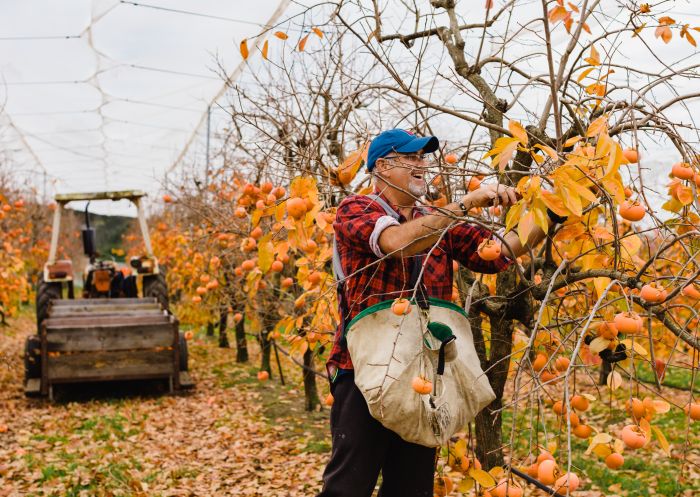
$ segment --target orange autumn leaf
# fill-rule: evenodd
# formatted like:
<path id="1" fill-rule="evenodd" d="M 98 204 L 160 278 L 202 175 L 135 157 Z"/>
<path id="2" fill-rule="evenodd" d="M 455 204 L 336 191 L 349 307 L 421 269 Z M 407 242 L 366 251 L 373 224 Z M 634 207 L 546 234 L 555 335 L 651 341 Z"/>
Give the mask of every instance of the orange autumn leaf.
<path id="1" fill-rule="evenodd" d="M 312 30 L 319 38 L 323 38 L 324 34 L 323 33 L 319 28 L 315 27 L 313 27 Z"/>
<path id="2" fill-rule="evenodd" d="M 282 40 L 286 40 L 288 39 L 288 35 L 285 33 L 281 31 L 276 31 L 274 34 L 275 37 Z"/>
<path id="3" fill-rule="evenodd" d="M 261 52 L 262 52 L 262 56 L 266 61 L 268 58 L 268 52 L 269 44 L 268 40 L 265 40 Z"/>
<path id="4" fill-rule="evenodd" d="M 244 60 L 248 59 L 249 53 L 249 52 L 247 44 L 247 39 L 243 39 L 240 44 L 240 52 Z"/>
<path id="5" fill-rule="evenodd" d="M 303 52 L 305 48 L 306 43 L 309 35 L 307 34 L 301 39 L 298 45 L 298 51 Z"/>

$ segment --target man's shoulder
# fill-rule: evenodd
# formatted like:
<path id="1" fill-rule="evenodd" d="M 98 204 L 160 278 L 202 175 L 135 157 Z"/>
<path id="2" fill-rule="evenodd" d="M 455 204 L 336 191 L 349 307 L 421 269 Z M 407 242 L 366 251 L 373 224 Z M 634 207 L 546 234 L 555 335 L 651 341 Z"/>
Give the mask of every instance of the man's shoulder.
<path id="1" fill-rule="evenodd" d="M 368 211 L 379 211 L 384 212 L 382 206 L 371 197 L 366 195 L 356 194 L 348 196 L 341 201 L 338 207 L 338 212 L 351 213 L 359 213 Z"/>

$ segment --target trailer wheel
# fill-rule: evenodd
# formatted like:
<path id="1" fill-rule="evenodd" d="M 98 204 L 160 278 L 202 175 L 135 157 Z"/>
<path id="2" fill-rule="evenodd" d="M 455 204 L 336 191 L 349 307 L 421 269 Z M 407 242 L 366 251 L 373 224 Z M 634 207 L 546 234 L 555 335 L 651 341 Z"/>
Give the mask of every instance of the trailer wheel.
<path id="1" fill-rule="evenodd" d="M 161 305 L 163 309 L 169 312 L 169 301 L 166 282 L 164 274 L 159 274 L 143 278 L 143 291 L 144 297 L 155 298 Z"/>
<path id="2" fill-rule="evenodd" d="M 62 284 L 59 282 L 43 282 L 43 276 L 39 277 L 36 295 L 36 307 L 37 327 L 38 333 L 41 333 L 41 326 L 43 322 L 48 316 L 49 305 L 51 300 L 57 300 L 62 298 Z"/>
<path id="3" fill-rule="evenodd" d="M 24 356 L 25 378 L 25 382 L 30 379 L 39 378 L 41 377 L 41 341 L 39 336 L 34 335 L 26 338 L 25 343 Z"/>
<path id="4" fill-rule="evenodd" d="M 179 371 L 188 371 L 188 345 L 183 332 L 179 332 Z"/>

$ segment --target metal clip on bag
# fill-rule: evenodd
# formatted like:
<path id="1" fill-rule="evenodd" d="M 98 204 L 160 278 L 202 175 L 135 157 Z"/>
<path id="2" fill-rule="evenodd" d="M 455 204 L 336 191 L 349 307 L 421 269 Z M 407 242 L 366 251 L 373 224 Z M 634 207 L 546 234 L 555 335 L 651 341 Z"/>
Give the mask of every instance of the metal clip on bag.
<path id="1" fill-rule="evenodd" d="M 411 312 L 402 316 L 394 314 L 391 309 L 392 301 L 385 301 L 365 309 L 343 328 L 353 363 L 355 383 L 362 393 L 372 416 L 407 441 L 430 447 L 443 445 L 456 433 L 461 430 L 486 406 L 495 399 L 495 395 L 480 365 L 466 312 L 460 307 L 450 302 L 433 298 L 423 299 L 419 290 L 418 302 L 411 302 Z M 412 389 L 412 381 L 418 375 L 432 381 L 433 388 L 430 394 L 421 395 Z M 344 277 L 337 250 L 334 244 L 333 263 L 337 281 L 342 282 Z M 399 217 L 380 197 L 370 196 L 381 205 L 390 216 Z M 412 276 L 413 287 L 417 279 Z"/>

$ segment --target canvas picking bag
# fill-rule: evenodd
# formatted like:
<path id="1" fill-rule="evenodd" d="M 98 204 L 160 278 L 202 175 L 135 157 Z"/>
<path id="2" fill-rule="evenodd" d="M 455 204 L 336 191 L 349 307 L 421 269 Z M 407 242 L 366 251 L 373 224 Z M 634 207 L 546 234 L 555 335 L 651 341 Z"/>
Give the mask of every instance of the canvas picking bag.
<path id="1" fill-rule="evenodd" d="M 432 298 L 419 300 L 411 303 L 411 312 L 405 315 L 395 315 L 391 309 L 392 300 L 385 301 L 365 309 L 344 326 L 344 333 L 354 368 L 354 381 L 366 400 L 371 415 L 406 441 L 430 447 L 442 445 L 474 419 L 478 412 L 495 399 L 495 395 L 481 367 L 474 345 L 467 313 L 460 307 L 450 302 Z M 432 392 L 422 395 L 413 390 L 412 383 L 416 376 L 422 376 L 432 382 Z M 342 282 L 344 278 L 337 250 L 334 243 L 333 262 L 337 280 Z M 399 216 L 379 197 L 371 195 L 390 215 Z"/>

